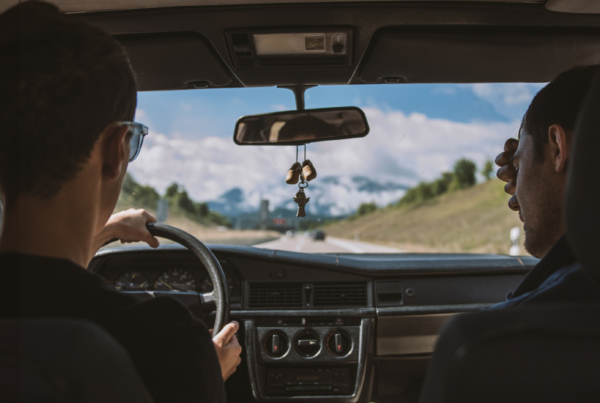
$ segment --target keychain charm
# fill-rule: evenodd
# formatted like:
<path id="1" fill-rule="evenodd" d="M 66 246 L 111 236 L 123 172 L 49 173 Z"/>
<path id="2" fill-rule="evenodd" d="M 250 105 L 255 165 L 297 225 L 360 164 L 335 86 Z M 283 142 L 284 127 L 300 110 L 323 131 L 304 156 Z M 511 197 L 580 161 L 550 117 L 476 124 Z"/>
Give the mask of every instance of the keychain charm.
<path id="1" fill-rule="evenodd" d="M 310 198 L 305 196 L 307 195 L 304 192 L 304 188 L 300 187 L 300 188 L 296 195 L 293 199 L 298 205 L 297 217 L 305 217 L 306 215 L 305 208 L 306 204 L 310 201 Z"/>

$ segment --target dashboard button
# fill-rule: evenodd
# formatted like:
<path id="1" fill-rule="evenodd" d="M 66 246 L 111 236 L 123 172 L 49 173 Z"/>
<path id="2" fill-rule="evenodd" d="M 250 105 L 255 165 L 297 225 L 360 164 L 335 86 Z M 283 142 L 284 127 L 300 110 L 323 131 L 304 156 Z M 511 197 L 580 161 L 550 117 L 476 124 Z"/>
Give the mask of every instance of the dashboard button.
<path id="1" fill-rule="evenodd" d="M 314 331 L 310 330 L 305 330 L 298 334 L 295 338 L 293 343 L 297 353 L 303 357 L 312 357 L 316 355 L 320 351 L 321 345 L 320 338 Z"/>
<path id="2" fill-rule="evenodd" d="M 288 351 L 289 347 L 289 343 L 287 337 L 284 332 L 280 331 L 272 331 L 266 335 L 263 341 L 263 349 L 268 356 L 274 358 L 279 358 L 285 355 Z M 278 374 L 278 380 L 283 380 L 283 374 Z M 271 372 L 270 376 L 274 374 Z"/>

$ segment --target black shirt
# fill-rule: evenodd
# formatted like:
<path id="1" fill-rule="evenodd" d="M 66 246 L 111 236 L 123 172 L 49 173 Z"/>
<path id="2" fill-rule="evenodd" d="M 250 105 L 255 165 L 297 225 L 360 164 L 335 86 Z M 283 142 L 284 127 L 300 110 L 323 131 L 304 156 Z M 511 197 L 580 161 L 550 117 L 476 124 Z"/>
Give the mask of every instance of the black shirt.
<path id="1" fill-rule="evenodd" d="M 105 329 L 123 345 L 128 352 L 137 370 L 156 403 L 199 402 L 225 402 L 225 391 L 219 362 L 208 330 L 204 323 L 194 318 L 188 308 L 174 298 L 162 297 L 142 302 L 132 296 L 118 292 L 110 287 L 98 276 L 90 273 L 68 260 L 41 257 L 12 253 L 0 253 L 0 271 L 4 288 L 12 291 L 1 295 L 0 317 L 24 318 L 49 317 L 77 318 L 91 320 Z"/>
<path id="2" fill-rule="evenodd" d="M 526 276 L 513 293 L 508 294 L 507 301 L 495 305 L 490 309 L 502 309 L 520 306 L 544 303 L 569 302 L 600 302 L 600 291 L 589 280 L 585 272 L 569 246 L 565 235 L 563 235 L 539 262 Z"/>

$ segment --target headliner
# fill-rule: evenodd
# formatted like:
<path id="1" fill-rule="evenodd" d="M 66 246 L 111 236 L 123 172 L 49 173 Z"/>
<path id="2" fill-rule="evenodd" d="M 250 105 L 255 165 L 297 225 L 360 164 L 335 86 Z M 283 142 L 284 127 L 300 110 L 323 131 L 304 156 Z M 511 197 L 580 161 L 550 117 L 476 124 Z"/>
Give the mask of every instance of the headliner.
<path id="1" fill-rule="evenodd" d="M 175 7 L 206 6 L 249 5 L 269 4 L 312 3 L 325 3 L 318 0 L 48 0 L 59 7 L 63 12 L 89 12 L 145 9 Z M 469 2 L 477 2 L 484 3 L 488 2 L 505 3 L 545 3 L 547 0 L 462 0 Z M 346 2 L 364 2 L 387 1 L 391 2 L 406 1 L 410 1 L 427 2 L 436 0 L 328 0 L 327 3 Z M 18 0 L 0 0 L 0 13 L 18 2 Z M 565 1 L 570 1 L 573 9 L 572 3 L 587 3 L 594 0 L 557 0 L 561 3 Z M 445 2 L 450 2 L 453 0 L 441 0 Z M 549 3 L 556 2 L 555 0 L 550 0 Z"/>
<path id="2" fill-rule="evenodd" d="M 72 13 L 148 9 L 178 7 L 221 6 L 250 5 L 272 4 L 317 3 L 362 2 L 427 2 L 436 1 L 446 3 L 457 3 L 457 1 L 449 0 L 329 0 L 325 2 L 317 0 L 47 0 L 57 5 L 62 11 Z M 462 2 L 479 3 L 519 3 L 544 4 L 546 9 L 557 12 L 567 13 L 600 14 L 600 1 L 594 0 L 462 0 Z M 17 4 L 20 0 L 0 0 L 0 12 L 4 11 L 10 7 Z"/>

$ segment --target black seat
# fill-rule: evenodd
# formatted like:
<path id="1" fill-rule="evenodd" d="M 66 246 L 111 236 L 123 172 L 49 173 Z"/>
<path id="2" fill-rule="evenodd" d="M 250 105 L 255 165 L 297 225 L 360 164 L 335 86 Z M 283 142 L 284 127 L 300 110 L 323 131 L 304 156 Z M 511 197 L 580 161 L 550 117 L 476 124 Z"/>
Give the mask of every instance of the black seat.
<path id="1" fill-rule="evenodd" d="M 65 319 L 50 319 L 18 320 L 0 320 L 0 402 L 42 403 L 101 403 L 152 403 L 151 398 L 123 347 L 101 328 L 91 322 Z"/>
<path id="2" fill-rule="evenodd" d="M 600 305 L 559 305 L 509 310 L 503 310 L 460 315 L 450 320 L 437 343 L 435 353 L 430 363 L 421 401 L 429 403 L 454 402 L 583 402 L 600 401 L 600 388 L 598 381 L 600 365 Z"/>
<path id="3" fill-rule="evenodd" d="M 457 316 L 448 322 L 441 334 L 429 367 L 421 398 L 421 403 L 462 402 L 600 402 L 600 305 L 591 304 L 567 304 L 475 313 Z M 598 76 L 591 88 L 578 119 L 572 150 L 565 204 L 565 215 L 568 241 L 583 268 L 589 282 L 600 291 L 600 256 L 596 251 L 600 242 L 600 165 L 596 162 L 600 145 L 600 77 Z"/>

